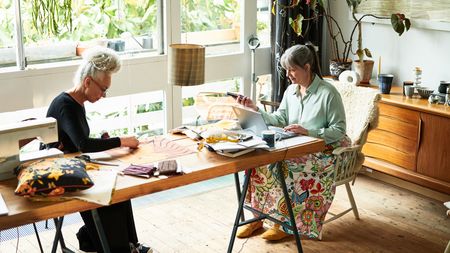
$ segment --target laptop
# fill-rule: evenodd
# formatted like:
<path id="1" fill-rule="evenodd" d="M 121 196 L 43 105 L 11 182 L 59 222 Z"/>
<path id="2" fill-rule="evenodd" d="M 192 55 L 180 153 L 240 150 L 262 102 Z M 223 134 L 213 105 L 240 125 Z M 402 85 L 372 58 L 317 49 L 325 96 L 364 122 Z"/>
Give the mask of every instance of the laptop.
<path id="1" fill-rule="evenodd" d="M 267 126 L 261 114 L 261 113 L 241 107 L 233 106 L 233 109 L 237 117 L 242 128 L 245 132 L 259 136 L 261 136 L 261 132 L 267 130 L 272 130 L 276 132 L 276 137 L 278 140 L 285 139 L 298 136 L 296 133 L 285 131 L 282 128 L 273 126 Z"/>

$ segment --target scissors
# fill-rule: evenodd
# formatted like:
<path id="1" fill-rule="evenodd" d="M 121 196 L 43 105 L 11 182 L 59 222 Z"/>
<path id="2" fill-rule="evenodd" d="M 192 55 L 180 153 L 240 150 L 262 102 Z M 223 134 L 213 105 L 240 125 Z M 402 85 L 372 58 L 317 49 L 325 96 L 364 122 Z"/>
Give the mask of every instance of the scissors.
<path id="1" fill-rule="evenodd" d="M 114 166 L 119 166 L 118 164 L 110 162 L 97 160 L 95 159 L 91 159 L 89 155 L 79 155 L 74 157 L 85 161 L 91 163 L 103 165 Z"/>

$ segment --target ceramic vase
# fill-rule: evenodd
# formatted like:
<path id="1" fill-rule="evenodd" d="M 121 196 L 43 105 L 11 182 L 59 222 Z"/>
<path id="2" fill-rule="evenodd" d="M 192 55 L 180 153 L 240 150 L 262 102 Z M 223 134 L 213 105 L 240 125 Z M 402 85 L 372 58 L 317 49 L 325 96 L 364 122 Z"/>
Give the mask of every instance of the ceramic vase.
<path id="1" fill-rule="evenodd" d="M 355 70 L 359 75 L 361 77 L 360 86 L 368 86 L 371 78 L 374 64 L 374 61 L 370 60 L 363 60 L 363 62 L 358 61 L 360 60 L 355 60 L 354 62 L 354 66 Z"/>
<path id="2" fill-rule="evenodd" d="M 334 79 L 338 79 L 339 76 L 343 71 L 347 70 L 351 70 L 352 63 L 352 59 L 348 59 L 345 61 L 331 60 L 330 63 L 330 74 Z"/>

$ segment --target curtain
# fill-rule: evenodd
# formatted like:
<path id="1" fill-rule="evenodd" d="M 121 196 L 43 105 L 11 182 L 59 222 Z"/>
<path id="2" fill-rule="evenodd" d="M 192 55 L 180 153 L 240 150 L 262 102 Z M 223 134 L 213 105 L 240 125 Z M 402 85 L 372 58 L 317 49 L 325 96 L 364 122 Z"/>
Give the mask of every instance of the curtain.
<path id="1" fill-rule="evenodd" d="M 272 6 L 271 31 L 271 43 L 272 47 L 271 52 L 272 95 L 272 101 L 281 101 L 283 94 L 289 84 L 290 84 L 285 71 L 280 64 L 280 58 L 286 49 L 293 45 L 300 44 L 304 44 L 308 41 L 319 47 L 319 60 L 321 56 L 322 47 L 325 51 L 325 47 L 322 44 L 322 28 L 323 18 L 318 15 L 310 8 L 308 4 L 316 1 L 304 0 L 272 0 Z M 289 20 L 298 20 L 299 14 L 304 18 L 302 22 L 301 35 L 298 35 L 291 25 Z"/>

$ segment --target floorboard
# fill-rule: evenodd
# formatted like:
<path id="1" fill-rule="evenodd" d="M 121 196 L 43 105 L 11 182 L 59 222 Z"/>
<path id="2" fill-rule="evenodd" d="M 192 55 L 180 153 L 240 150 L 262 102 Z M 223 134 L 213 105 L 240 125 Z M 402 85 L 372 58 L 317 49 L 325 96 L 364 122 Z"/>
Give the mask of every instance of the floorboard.
<path id="1" fill-rule="evenodd" d="M 444 215 L 446 210 L 441 202 L 377 180 L 366 176 L 359 176 L 353 188 L 361 219 L 357 221 L 351 212 L 340 218 L 325 225 L 322 241 L 302 238 L 304 252 L 405 252 L 414 253 L 433 252 L 442 253 L 450 238 L 450 219 Z M 190 188 L 181 188 L 176 191 L 138 199 L 133 201 L 136 224 L 140 240 L 152 246 L 158 252 L 164 253 L 179 252 L 199 253 L 210 252 L 226 252 L 237 206 L 235 189 L 232 177 L 210 183 L 206 182 Z M 296 252 L 295 239 L 288 238 L 276 243 L 267 242 L 259 237 L 265 230 L 260 229 L 255 236 L 247 239 L 236 239 L 233 252 L 247 253 L 262 252 Z M 70 222 L 63 228 L 66 244 L 75 251 L 78 245 L 75 234 L 81 225 L 81 219 L 76 222 Z M 17 252 L 39 252 L 35 234 L 29 234 L 20 237 Z M 349 205 L 344 186 L 338 187 L 331 211 L 336 212 L 346 209 Z M 0 253 L 16 252 L 17 239 L 3 239 L 0 244 Z M 40 233 L 44 248 L 48 253 L 51 248 L 54 230 L 50 229 Z"/>

